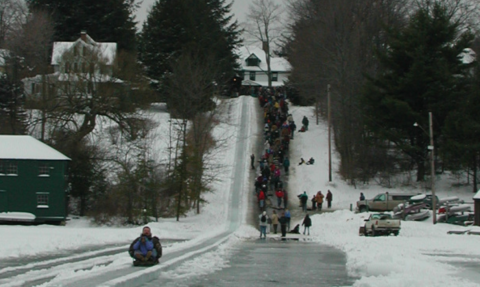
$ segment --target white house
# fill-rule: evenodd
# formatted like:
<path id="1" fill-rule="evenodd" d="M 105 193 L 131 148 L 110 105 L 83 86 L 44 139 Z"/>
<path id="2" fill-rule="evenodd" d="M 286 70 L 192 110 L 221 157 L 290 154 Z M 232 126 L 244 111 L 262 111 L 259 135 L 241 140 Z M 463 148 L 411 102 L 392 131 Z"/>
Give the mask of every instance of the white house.
<path id="1" fill-rule="evenodd" d="M 51 64 L 54 69 L 54 73 L 47 75 L 43 79 L 40 75 L 30 78 L 23 79 L 24 89 L 27 96 L 36 98 L 42 90 L 50 93 L 61 93 L 60 91 L 66 92 L 73 87 L 77 90 L 79 86 L 84 86 L 90 91 L 96 89 L 98 84 L 103 83 L 123 83 L 118 79 L 112 78 L 113 71 L 113 67 L 117 54 L 117 44 L 110 42 L 96 42 L 84 30 L 76 41 L 68 42 L 54 42 L 51 61 Z M 42 89 L 43 81 L 47 87 Z M 76 82 L 78 85 L 71 85 Z"/>
<path id="2" fill-rule="evenodd" d="M 243 78 L 242 85 L 247 86 L 268 86 L 268 79 L 266 53 L 260 48 L 253 46 L 244 46 L 239 49 L 237 53 L 239 57 L 241 68 L 241 73 Z M 287 80 L 291 70 L 291 66 L 286 59 L 279 57 L 271 57 L 271 64 L 272 86 L 283 86 Z"/>
<path id="3" fill-rule="evenodd" d="M 111 76 L 112 72 L 112 67 L 116 58 L 117 48 L 117 44 L 110 42 L 96 42 L 84 31 L 82 31 L 80 37 L 75 42 L 54 42 L 51 63 L 54 68 L 54 72 L 65 73 L 93 73 L 106 74 Z"/>

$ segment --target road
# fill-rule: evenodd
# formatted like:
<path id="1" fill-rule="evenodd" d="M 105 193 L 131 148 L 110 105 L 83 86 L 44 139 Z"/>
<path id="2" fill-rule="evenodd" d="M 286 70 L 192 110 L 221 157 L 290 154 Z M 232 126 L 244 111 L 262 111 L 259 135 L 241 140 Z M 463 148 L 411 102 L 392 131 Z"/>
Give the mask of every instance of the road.
<path id="1" fill-rule="evenodd" d="M 73 254 L 54 254 L 48 257 L 38 258 L 27 258 L 17 261 L 4 262 L 0 274 L 0 286 L 95 286 L 224 286 L 226 282 L 231 282 L 231 286 L 262 285 L 288 282 L 307 286 L 311 284 L 317 286 L 340 286 L 351 285 L 354 279 L 348 276 L 345 267 L 345 254 L 335 249 L 308 242 L 265 240 L 247 240 L 234 245 L 233 255 L 229 260 L 230 267 L 199 278 L 189 279 L 188 283 L 162 278 L 162 272 L 176 269 L 184 263 L 209 252 L 217 250 L 220 245 L 228 241 L 248 217 L 248 223 L 256 226 L 257 211 L 252 201 L 243 200 L 245 196 L 253 197 L 251 186 L 244 186 L 247 178 L 252 182 L 254 174 L 249 171 L 249 156 L 253 141 L 262 143 L 261 136 L 251 134 L 251 120 L 259 110 L 256 106 L 257 102 L 248 97 L 241 97 L 239 103 L 241 111 L 238 121 L 238 130 L 235 148 L 235 156 L 236 160 L 232 169 L 231 197 L 226 229 L 208 238 L 187 243 L 181 248 L 169 249 L 168 240 L 161 239 L 165 246 L 164 255 L 161 259 L 161 264 L 148 268 L 140 268 L 132 267 L 131 260 L 126 254 L 127 245 L 110 246 L 104 249 L 97 247 L 77 251 Z M 321 277 L 317 276 L 319 272 L 323 273 Z"/>

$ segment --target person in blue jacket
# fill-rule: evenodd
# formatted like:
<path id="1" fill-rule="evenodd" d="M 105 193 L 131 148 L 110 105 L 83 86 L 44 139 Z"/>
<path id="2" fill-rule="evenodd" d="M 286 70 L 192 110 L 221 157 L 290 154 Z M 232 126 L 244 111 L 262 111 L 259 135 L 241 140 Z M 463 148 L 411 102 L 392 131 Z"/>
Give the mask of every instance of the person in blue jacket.
<path id="1" fill-rule="evenodd" d="M 159 263 L 159 260 L 162 256 L 162 247 L 160 241 L 158 237 L 152 235 L 150 227 L 144 226 L 142 230 L 140 237 L 136 238 L 131 244 L 128 252 L 133 259 L 135 259 L 134 264 L 136 266 L 151 265 Z"/>
<path id="2" fill-rule="evenodd" d="M 145 261 L 149 260 L 152 256 L 154 244 L 151 240 L 149 240 L 147 236 L 141 236 L 139 240 L 135 243 L 133 247 L 134 251 L 134 256 L 137 260 L 145 262 Z"/>

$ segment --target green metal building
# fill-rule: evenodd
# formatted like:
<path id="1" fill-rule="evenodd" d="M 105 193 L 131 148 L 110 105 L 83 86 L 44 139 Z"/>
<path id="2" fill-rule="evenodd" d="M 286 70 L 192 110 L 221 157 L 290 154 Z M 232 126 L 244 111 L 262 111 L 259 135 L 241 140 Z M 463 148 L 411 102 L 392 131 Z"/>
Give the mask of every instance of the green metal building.
<path id="1" fill-rule="evenodd" d="M 0 221 L 64 222 L 67 215 L 66 201 L 67 181 L 66 174 L 69 158 L 47 145 L 30 136 L 0 135 Z"/>

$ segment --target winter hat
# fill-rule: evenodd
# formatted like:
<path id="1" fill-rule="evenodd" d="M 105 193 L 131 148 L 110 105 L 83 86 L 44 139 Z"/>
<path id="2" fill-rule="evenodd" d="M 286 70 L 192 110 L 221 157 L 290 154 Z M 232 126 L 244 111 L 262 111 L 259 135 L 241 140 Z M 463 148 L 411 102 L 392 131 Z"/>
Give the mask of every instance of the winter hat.
<path id="1" fill-rule="evenodd" d="M 266 211 L 263 211 L 263 215 L 266 215 Z"/>

